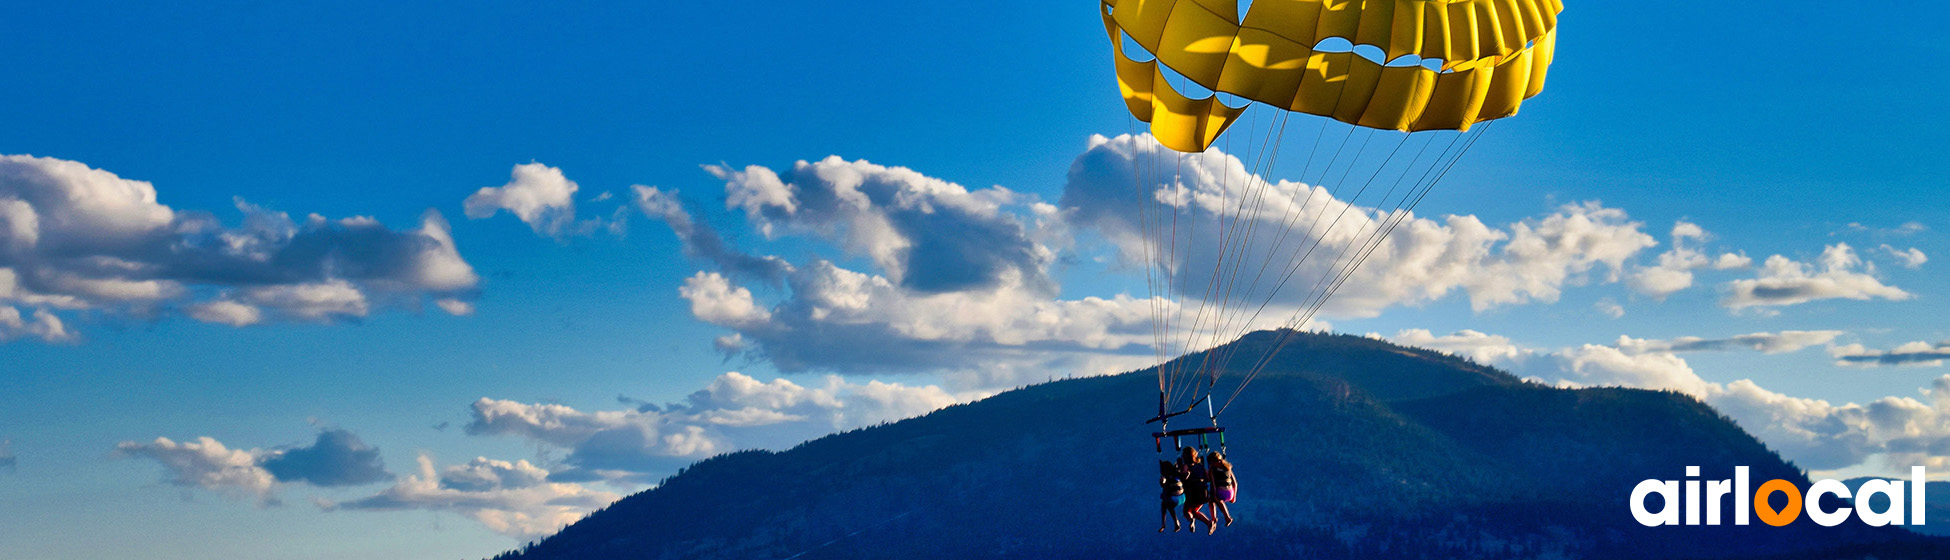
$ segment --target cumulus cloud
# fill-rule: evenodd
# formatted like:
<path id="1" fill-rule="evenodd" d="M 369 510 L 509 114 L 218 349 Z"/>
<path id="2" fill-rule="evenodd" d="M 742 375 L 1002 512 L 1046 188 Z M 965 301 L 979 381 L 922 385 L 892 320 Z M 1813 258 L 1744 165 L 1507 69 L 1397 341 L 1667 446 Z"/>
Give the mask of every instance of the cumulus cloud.
<path id="1" fill-rule="evenodd" d="M 1874 350 L 1860 344 L 1853 344 L 1830 347 L 1829 352 L 1839 365 L 1866 367 L 1887 366 L 1941 366 L 1946 359 L 1950 359 L 1950 341 L 1935 343 L 1916 341 L 1903 344 L 1888 350 Z"/>
<path id="2" fill-rule="evenodd" d="M 724 276 L 713 272 L 700 272 L 685 281 L 679 292 L 680 296 L 690 302 L 693 316 L 710 323 L 733 327 L 745 327 L 763 324 L 771 319 L 771 313 L 757 305 L 749 289 L 732 286 Z"/>
<path id="3" fill-rule="evenodd" d="M 568 179 L 560 169 L 537 163 L 515 165 L 510 174 L 509 182 L 499 187 L 482 187 L 463 201 L 465 215 L 471 219 L 485 219 L 503 211 L 509 212 L 528 225 L 538 234 L 554 237 L 577 233 L 576 211 L 574 197 L 579 189 L 577 183 Z"/>
<path id="4" fill-rule="evenodd" d="M 645 216 L 663 221 L 678 237 L 687 256 L 711 262 L 721 271 L 733 277 L 762 282 L 777 287 L 792 270 L 791 264 L 776 256 L 754 256 L 746 254 L 727 244 L 715 229 L 694 219 L 674 191 L 667 191 L 654 187 L 637 185 L 632 187 L 637 207 Z"/>
<path id="5" fill-rule="evenodd" d="M 750 166 L 742 170 L 715 165 L 704 168 L 726 182 L 727 208 L 743 210 L 747 218 L 767 237 L 792 233 L 812 234 L 872 260 L 896 286 L 919 292 L 936 293 L 992 288 L 1011 282 L 1047 290 L 1044 268 L 1054 255 L 1033 241 L 1021 219 L 1002 208 L 1019 200 L 1019 195 L 999 186 L 976 191 L 902 167 L 886 167 L 863 160 L 847 161 L 835 155 L 816 162 L 799 161 L 784 177 L 764 167 Z"/>
<path id="6" fill-rule="evenodd" d="M 478 278 L 456 249 L 447 222 L 430 210 L 415 229 L 393 230 L 366 216 L 332 220 L 313 214 L 301 220 L 238 200 L 235 209 L 244 216 L 240 226 L 226 226 L 210 213 L 174 209 L 158 202 L 156 188 L 148 182 L 131 180 L 74 161 L 17 155 L 0 157 L 0 306 L 35 309 L 33 328 L 16 326 L 19 308 L 0 318 L 0 338 L 30 336 L 48 341 L 71 337 L 54 311 L 85 310 L 149 317 L 179 309 L 197 320 L 240 326 L 261 322 L 267 317 L 319 321 L 362 317 L 381 305 L 414 308 L 427 298 L 470 300 Z"/>
<path id="7" fill-rule="evenodd" d="M 1826 247 L 1816 263 L 1801 263 L 1780 255 L 1769 256 L 1756 278 L 1736 280 L 1727 284 L 1728 295 L 1721 302 L 1723 306 L 1735 310 L 1757 307 L 1778 307 L 1828 299 L 1868 300 L 1877 298 L 1895 301 L 1910 299 L 1911 294 L 1897 287 L 1884 284 L 1874 276 L 1874 264 L 1864 262 L 1848 244 L 1840 243 Z"/>
<path id="8" fill-rule="evenodd" d="M 1920 222 L 1910 221 L 1895 227 L 1888 228 L 1871 226 L 1853 222 L 1846 225 L 1848 231 L 1864 233 L 1880 236 L 1909 236 L 1928 231 L 1928 227 Z"/>
<path id="9" fill-rule="evenodd" d="M 1913 247 L 1904 250 L 1900 250 L 1888 244 L 1880 245 L 1880 250 L 1896 261 L 1899 265 L 1909 269 L 1918 269 L 1929 260 L 1927 255 L 1917 248 Z"/>
<path id="10" fill-rule="evenodd" d="M 1748 378 L 1722 384 L 1705 380 L 1676 352 L 1745 349 L 1773 351 L 1815 345 L 1826 333 L 1764 333 L 1719 339 L 1684 338 L 1673 341 L 1651 341 L 1621 337 L 1621 347 L 1589 344 L 1559 349 L 1528 348 L 1510 342 L 1507 338 L 1469 331 L 1439 337 L 1421 329 L 1400 332 L 1390 340 L 1471 356 L 1532 380 L 1566 387 L 1617 386 L 1676 391 L 1700 399 L 1731 418 L 1787 458 L 1808 469 L 1827 470 L 1863 465 L 1891 468 L 1891 472 L 1906 472 L 1909 465 L 1925 465 L 1935 469 L 1950 466 L 1950 376 L 1941 377 L 1914 397 L 1886 397 L 1867 403 L 1836 403 L 1781 394 L 1766 389 Z"/>
<path id="11" fill-rule="evenodd" d="M 472 418 L 465 428 L 470 435 L 514 435 L 569 452 L 563 462 L 570 470 L 556 472 L 557 479 L 578 480 L 627 477 L 666 472 L 692 460 L 747 448 L 781 448 L 836 431 L 919 415 L 958 402 L 939 386 L 912 386 L 879 382 L 855 383 L 829 375 L 820 386 L 803 386 L 786 379 L 763 381 L 732 371 L 718 377 L 706 388 L 665 406 L 644 405 L 624 410 L 586 412 L 558 404 L 538 404 L 483 398 L 472 404 Z"/>
<path id="12" fill-rule="evenodd" d="M 1743 254 L 1725 253 L 1712 258 L 1694 246 L 1712 238 L 1705 230 L 1696 224 L 1682 220 L 1677 222 L 1671 232 L 1672 248 L 1658 257 L 1656 265 L 1639 269 L 1631 274 L 1627 284 L 1637 292 L 1660 300 L 1692 286 L 1694 281 L 1694 270 L 1704 268 L 1727 270 L 1751 266 L 1751 259 Z"/>
<path id="13" fill-rule="evenodd" d="M 617 494 L 594 490 L 575 483 L 550 482 L 548 471 L 524 461 L 510 462 L 477 457 L 469 463 L 436 470 L 433 459 L 422 453 L 415 473 L 403 477 L 394 485 L 372 496 L 342 503 L 320 501 L 325 510 L 375 510 L 380 511 L 421 510 L 454 512 L 475 520 L 495 532 L 529 541 L 550 534 L 621 497 Z"/>
<path id="14" fill-rule="evenodd" d="M 1212 235 L 1182 238 L 1170 293 L 1063 298 L 1050 273 L 1061 251 L 1098 251 L 1097 240 L 1107 240 L 1126 265 L 1142 266 L 1145 249 L 1130 169 L 1178 161 L 1147 136 L 1095 137 L 1074 163 L 1060 204 L 1047 204 L 999 187 L 973 190 L 907 169 L 830 157 L 779 171 L 760 166 L 705 168 L 725 183 L 725 204 L 764 238 L 799 237 L 832 246 L 849 259 L 816 256 L 790 264 L 730 247 L 664 189 L 637 188 L 639 210 L 670 225 L 692 256 L 716 268 L 687 279 L 679 291 L 698 318 L 733 331 L 713 344 L 722 351 L 766 360 L 786 372 L 821 371 L 860 374 L 931 371 L 962 391 L 991 390 L 1055 376 L 1111 373 L 1146 366 L 1158 357 L 1152 346 L 1155 321 L 1170 317 L 1180 334 L 1166 354 L 1194 351 L 1264 327 L 1319 328 L 1324 321 L 1295 325 L 1306 289 L 1288 290 L 1256 316 L 1244 305 L 1259 298 L 1243 289 L 1224 310 L 1197 306 L 1216 251 Z M 1346 217 L 1337 229 L 1258 236 L 1248 255 L 1283 255 L 1315 242 L 1322 256 L 1295 270 L 1288 286 L 1317 285 L 1333 268 L 1333 255 L 1350 249 L 1393 217 L 1406 220 L 1330 302 L 1322 316 L 1367 317 L 1391 306 L 1424 304 L 1457 292 L 1467 294 L 1476 309 L 1554 300 L 1571 284 L 1620 281 L 1628 259 L 1656 242 L 1623 212 L 1593 203 L 1565 205 L 1548 215 L 1494 229 L 1467 215 L 1430 219 L 1351 206 L 1318 187 L 1284 181 L 1267 187 L 1266 207 L 1248 215 L 1263 232 L 1276 229 L 1290 217 Z M 1217 153 L 1187 160 L 1182 176 L 1153 185 L 1152 196 L 1178 208 L 1185 220 L 1212 223 L 1231 210 L 1252 178 L 1237 159 Z M 1270 288 L 1283 271 L 1266 273 L 1258 290 Z"/>
<path id="15" fill-rule="evenodd" d="M 273 451 L 265 454 L 259 461 L 263 468 L 281 482 L 302 482 L 322 487 L 362 485 L 391 479 L 392 475 L 386 470 L 377 449 L 366 444 L 356 434 L 340 429 L 322 430 L 313 445 Z"/>
<path id="16" fill-rule="evenodd" d="M 274 489 L 278 483 L 303 483 L 319 487 L 354 486 L 392 479 L 385 469 L 377 451 L 348 431 L 328 428 L 321 431 L 313 445 L 271 449 L 249 449 L 231 448 L 207 436 L 179 442 L 162 436 L 150 442 L 125 441 L 116 445 L 116 454 L 121 457 L 153 460 L 165 468 L 164 483 L 185 488 L 199 488 L 232 497 L 250 497 L 263 506 L 278 504 Z"/>
<path id="17" fill-rule="evenodd" d="M 56 314 L 44 309 L 34 310 L 31 317 L 23 317 L 19 309 L 9 306 L 0 306 L 0 343 L 19 338 L 32 338 L 48 342 L 66 342 L 76 340 L 76 335 L 68 331 L 63 321 Z M 6 276 L 0 274 L 0 282 L 7 280 Z"/>
<path id="18" fill-rule="evenodd" d="M 1345 265 L 1335 257 L 1384 230 L 1389 220 L 1402 220 L 1321 312 L 1331 317 L 1370 317 L 1391 306 L 1423 304 L 1456 292 L 1466 293 L 1475 309 L 1557 300 L 1564 287 L 1592 280 L 1617 281 L 1626 260 L 1657 243 L 1622 211 L 1591 203 L 1566 205 L 1545 217 L 1494 229 L 1472 216 L 1448 216 L 1438 220 L 1353 205 L 1335 196 L 1349 189 L 1341 185 L 1310 185 L 1253 176 L 1238 158 L 1216 152 L 1185 157 L 1158 145 L 1148 136 L 1092 137 L 1088 149 L 1073 162 L 1060 206 L 1071 226 L 1097 231 L 1118 245 L 1124 261 L 1140 267 L 1146 263 L 1147 237 L 1139 218 L 1149 205 L 1162 205 L 1183 223 L 1205 224 L 1203 231 L 1184 226 L 1175 251 L 1165 251 L 1173 292 L 1201 296 L 1224 251 L 1212 226 L 1228 215 L 1242 215 L 1244 230 L 1262 233 L 1232 244 L 1236 262 L 1291 262 L 1300 257 L 1287 288 L 1273 294 L 1271 280 L 1260 292 L 1246 286 L 1247 300 L 1299 304 L 1313 287 Z M 1151 185 L 1134 177 L 1136 169 L 1178 170 Z M 1149 202 L 1132 194 L 1133 186 L 1142 184 Z"/>
<path id="19" fill-rule="evenodd" d="M 147 443 L 126 441 L 117 444 L 116 449 L 121 456 L 154 460 L 165 468 L 165 483 L 186 488 L 201 488 L 234 497 L 255 498 L 262 506 L 277 503 L 272 491 L 276 478 L 259 464 L 260 452 L 255 450 L 232 449 L 207 436 L 179 443 L 163 436 Z"/>

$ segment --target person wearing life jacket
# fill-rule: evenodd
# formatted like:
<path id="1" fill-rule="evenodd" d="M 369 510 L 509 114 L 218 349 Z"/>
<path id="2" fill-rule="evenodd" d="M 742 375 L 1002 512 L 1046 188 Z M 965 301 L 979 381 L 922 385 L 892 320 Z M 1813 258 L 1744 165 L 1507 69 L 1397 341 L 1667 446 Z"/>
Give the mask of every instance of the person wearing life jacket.
<path id="1" fill-rule="evenodd" d="M 1210 501 L 1211 481 L 1209 473 L 1196 449 L 1186 446 L 1181 452 L 1178 466 L 1184 475 L 1184 485 L 1186 493 L 1186 501 L 1184 511 L 1191 529 L 1196 532 L 1198 522 L 1204 522 L 1208 527 L 1207 533 L 1211 534 L 1216 531 L 1217 526 L 1213 519 L 1203 511 L 1204 505 Z"/>
<path id="2" fill-rule="evenodd" d="M 1164 532 L 1166 519 L 1170 521 L 1174 533 L 1183 529 L 1178 516 L 1178 508 L 1184 506 L 1185 492 L 1181 470 L 1173 462 L 1159 460 L 1161 493 L 1161 524 L 1159 529 L 1160 533 Z"/>
<path id="3" fill-rule="evenodd" d="M 1233 468 L 1222 452 L 1213 451 L 1208 456 L 1206 461 L 1210 475 L 1213 491 L 1211 496 L 1215 509 L 1214 515 L 1222 517 L 1224 525 L 1229 526 L 1233 523 L 1234 519 L 1230 513 L 1228 504 L 1236 501 L 1237 493 L 1237 482 L 1233 472 Z"/>

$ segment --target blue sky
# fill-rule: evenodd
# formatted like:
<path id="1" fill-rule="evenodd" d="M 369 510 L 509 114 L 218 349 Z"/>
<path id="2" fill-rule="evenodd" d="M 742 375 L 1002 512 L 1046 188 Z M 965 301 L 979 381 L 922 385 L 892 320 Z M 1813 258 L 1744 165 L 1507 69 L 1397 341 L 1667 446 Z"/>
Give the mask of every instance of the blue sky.
<path id="1" fill-rule="evenodd" d="M 706 5 L 350 4 L 320 7 L 235 3 L 188 8 L 76 2 L 16 8 L 0 25 L 0 154 L 22 155 L 0 174 L 0 198 L 38 212 L 40 249 L 0 255 L 0 267 L 50 275 L 0 297 L 0 503 L 9 504 L 0 550 L 31 558 L 242 556 L 268 558 L 487 556 L 582 510 L 531 507 L 545 498 L 586 505 L 631 492 L 704 452 L 776 446 L 1041 379 L 1142 366 L 1094 337 L 1086 297 L 1145 296 L 1141 270 L 1119 264 L 1114 221 L 1062 220 L 1087 154 L 1115 157 L 1132 125 L 1117 98 L 1100 21 L 1089 2 L 1018 1 L 981 6 L 899 2 L 807 3 L 735 10 Z M 1792 459 L 1840 472 L 1882 472 L 1894 460 L 1950 469 L 1943 456 L 1888 454 L 1949 438 L 1950 384 L 1924 395 L 1943 376 L 1947 282 L 1935 272 L 1947 247 L 1944 76 L 1923 67 L 1948 53 L 1936 6 L 1876 17 L 1837 17 L 1831 4 L 1781 1 L 1765 12 L 1711 3 L 1572 3 L 1547 91 L 1493 131 L 1417 210 L 1433 229 L 1470 215 L 1497 232 L 1549 230 L 1552 217 L 1595 220 L 1590 245 L 1545 259 L 1517 258 L 1492 241 L 1490 261 L 1466 261 L 1432 298 L 1389 297 L 1386 263 L 1369 279 L 1377 304 L 1326 317 L 1334 329 L 1462 352 L 1545 381 L 1686 389 L 1727 411 Z M 103 211 L 65 231 L 59 204 L 22 193 L 124 187 L 144 180 L 173 215 L 142 239 L 218 244 L 195 250 L 131 245 L 100 253 L 161 270 L 191 269 L 185 253 L 219 263 L 188 272 L 119 277 L 88 253 L 139 214 Z M 1692 282 L 1660 299 L 1632 282 L 1674 248 L 1674 226 L 1683 220 L 1709 236 L 1687 242 L 1703 258 L 1746 255 L 1747 266 L 1694 266 Z M 391 479 L 323 484 L 265 466 L 319 449 L 382 462 Z M 1774 254 L 1805 268 L 1824 296 L 1734 308 L 1739 281 L 1766 279 Z M 869 187 L 916 194 L 947 211 L 819 206 L 814 194 L 845 189 L 819 171 L 860 174 Z M 779 283 L 737 274 L 672 233 L 677 213 L 723 239 L 724 254 L 787 262 Z M 529 221 L 483 200 L 479 218 L 464 203 L 484 188 L 560 190 L 559 178 L 580 188 Z M 1540 278 L 1557 294 L 1475 307 L 1490 264 Z M 874 247 L 931 243 L 973 233 L 998 235 L 999 245 L 884 258 Z M 63 282 L 65 272 L 163 287 L 148 297 Z M 1049 304 L 1065 327 L 1035 332 L 1011 312 Z M 799 312 L 872 294 L 843 324 Z M 788 182 L 799 196 L 790 205 L 736 202 Z M 456 507 L 455 493 L 473 491 L 506 504 L 491 511 Z M 849 292 L 820 282 L 876 277 L 885 290 Z M 904 260 L 976 286 L 933 287 Z M 340 251 L 321 270 L 295 238 Z M 925 225 L 876 237 L 859 232 L 881 222 Z M 917 357 L 945 339 L 959 364 Z M 1302 158 L 1291 157 L 1267 175 L 1296 180 Z M 928 314 L 945 300 L 968 305 L 959 319 Z M 713 342 L 736 332 L 744 351 L 728 357 Z M 1888 417 L 1908 418 L 1922 435 L 1894 435 Z M 820 347 L 778 333 L 823 329 Z M 206 436 L 232 453 L 182 446 Z M 223 252 L 231 237 L 267 244 Z M 1604 242 L 1632 249 L 1607 263 Z M 344 429 L 357 443 L 316 439 Z M 532 181 L 510 172 L 534 162 Z"/>

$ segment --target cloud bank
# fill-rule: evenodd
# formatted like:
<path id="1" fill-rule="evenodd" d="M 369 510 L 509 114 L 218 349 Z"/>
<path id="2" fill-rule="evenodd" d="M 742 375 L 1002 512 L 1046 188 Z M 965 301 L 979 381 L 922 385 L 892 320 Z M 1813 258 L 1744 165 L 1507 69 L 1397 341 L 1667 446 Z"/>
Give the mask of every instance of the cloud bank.
<path id="1" fill-rule="evenodd" d="M 114 447 L 119 457 L 152 460 L 165 468 L 164 483 L 188 489 L 203 489 L 234 498 L 251 498 L 262 506 L 277 505 L 276 486 L 281 483 L 303 483 L 318 487 L 358 486 L 391 479 L 376 449 L 367 445 L 351 432 L 328 428 L 321 431 L 312 445 L 272 449 L 236 449 L 207 436 L 179 442 L 162 436 L 148 442 L 124 441 Z"/>
<path id="2" fill-rule="evenodd" d="M 450 312 L 466 309 L 478 281 L 474 271 L 459 255 L 445 219 L 429 210 L 414 229 L 393 230 L 366 216 L 332 220 L 314 214 L 300 220 L 238 200 L 235 207 L 244 217 L 241 226 L 226 226 L 210 213 L 180 210 L 159 203 L 155 186 L 72 161 L 21 155 L 0 156 L 0 340 L 27 337 L 50 341 L 70 340 L 74 335 L 54 312 L 89 310 L 136 317 L 151 317 L 179 313 L 201 321 L 237 326 L 277 320 L 328 322 L 362 318 L 381 306 L 413 309 L 431 300 Z"/>
<path id="3" fill-rule="evenodd" d="M 1794 397 L 1767 390 L 1749 378 L 1719 384 L 1702 379 L 1677 352 L 1748 350 L 1767 352 L 1795 351 L 1834 338 L 1830 331 L 1799 331 L 1759 333 L 1719 339 L 1685 338 L 1661 342 L 1621 337 L 1619 346 L 1591 345 L 1557 349 L 1525 348 L 1504 337 L 1469 331 L 1439 337 L 1425 330 L 1405 330 L 1388 339 L 1403 344 L 1426 347 L 1468 357 L 1537 381 L 1568 387 L 1617 386 L 1676 391 L 1690 395 L 1718 409 L 1785 457 L 1808 469 L 1830 470 L 1869 464 L 1886 468 L 1893 473 L 1905 472 L 1911 464 L 1937 469 L 1950 467 L 1950 375 L 1940 377 L 1913 397 L 1887 396 L 1867 403 L 1832 403 L 1825 400 Z"/>
<path id="4" fill-rule="evenodd" d="M 953 404 L 958 400 L 937 386 L 912 386 L 874 381 L 854 383 L 837 376 L 827 376 L 822 385 L 808 387 L 781 378 L 766 382 L 732 371 L 716 378 L 710 385 L 678 402 L 660 406 L 644 404 L 631 409 L 587 412 L 565 406 L 483 398 L 473 403 L 465 430 L 472 435 L 516 436 L 568 452 L 554 480 L 638 479 L 665 474 L 698 459 L 741 449 L 780 449 L 833 432 L 916 416 Z"/>

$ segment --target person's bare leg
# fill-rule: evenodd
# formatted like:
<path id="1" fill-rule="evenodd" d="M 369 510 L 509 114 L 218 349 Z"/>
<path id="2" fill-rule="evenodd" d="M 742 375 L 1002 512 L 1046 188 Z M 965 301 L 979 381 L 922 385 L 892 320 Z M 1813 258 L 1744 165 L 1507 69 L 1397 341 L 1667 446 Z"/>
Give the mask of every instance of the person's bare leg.
<path id="1" fill-rule="evenodd" d="M 1229 511 L 1229 507 L 1225 501 L 1222 500 L 1215 502 L 1217 513 L 1221 515 L 1226 526 L 1229 526 L 1235 521 Z"/>

